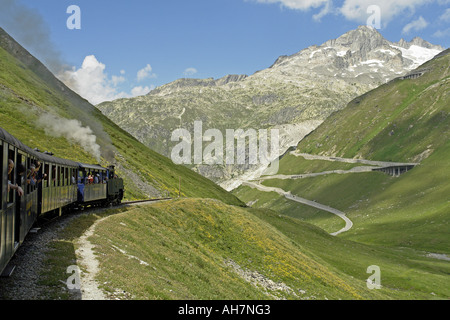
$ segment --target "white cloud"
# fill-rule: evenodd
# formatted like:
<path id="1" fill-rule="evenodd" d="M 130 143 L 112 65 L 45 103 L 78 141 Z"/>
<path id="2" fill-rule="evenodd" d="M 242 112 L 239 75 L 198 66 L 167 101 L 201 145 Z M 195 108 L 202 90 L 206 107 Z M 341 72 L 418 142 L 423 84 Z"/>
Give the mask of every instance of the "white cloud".
<path id="1" fill-rule="evenodd" d="M 385 26 L 395 17 L 401 14 L 408 13 L 414 13 L 416 8 L 427 3 L 433 2 L 435 0 L 346 0 L 340 10 L 342 15 L 349 20 L 365 24 L 370 15 L 367 12 L 367 8 L 372 5 L 376 5 L 380 8 L 381 16 L 381 24 Z"/>
<path id="2" fill-rule="evenodd" d="M 148 78 L 156 78 L 156 74 L 152 73 L 152 68 L 150 64 L 147 64 L 147 66 L 137 72 L 137 81 L 140 82 Z"/>
<path id="3" fill-rule="evenodd" d="M 332 11 L 332 4 L 331 2 L 327 2 L 324 6 L 320 12 L 312 16 L 315 21 L 320 21 L 322 17 L 328 14 Z"/>
<path id="4" fill-rule="evenodd" d="M 81 68 L 77 69 L 73 66 L 72 70 L 67 70 L 58 76 L 67 86 L 94 105 L 106 101 L 125 97 L 128 95 L 123 92 L 119 92 L 115 87 L 120 80 L 121 77 L 115 77 L 114 80 L 109 80 L 105 70 L 106 66 L 102 63 L 98 61 L 94 55 L 86 56 L 82 64 Z"/>
<path id="5" fill-rule="evenodd" d="M 311 8 L 316 8 L 328 5 L 333 1 L 329 0 L 256 0 L 257 2 L 262 3 L 280 3 L 281 5 L 286 7 L 290 9 L 296 9 L 305 11 Z"/>
<path id="6" fill-rule="evenodd" d="M 186 69 L 185 69 L 183 73 L 186 76 L 191 76 L 197 73 L 198 72 L 197 69 L 191 67 Z"/>
<path id="7" fill-rule="evenodd" d="M 443 14 L 441 15 L 439 19 L 446 22 L 450 22 L 450 8 L 447 8 Z"/>
<path id="8" fill-rule="evenodd" d="M 404 26 L 402 33 L 407 34 L 412 30 L 417 31 L 421 30 L 427 27 L 428 25 L 428 23 L 421 15 L 418 19 L 411 22 Z"/>
<path id="9" fill-rule="evenodd" d="M 417 8 L 425 4 L 437 1 L 439 5 L 450 2 L 450 0 L 344 0 L 341 7 L 333 7 L 333 3 L 337 6 L 337 1 L 329 0 L 252 0 L 261 3 L 278 3 L 282 6 L 291 9 L 306 11 L 310 9 L 322 8 L 319 13 L 313 15 L 313 19 L 318 21 L 327 14 L 334 13 L 340 13 L 348 20 L 366 24 L 368 19 L 373 14 L 366 11 L 369 6 L 375 5 L 380 8 L 381 16 L 381 24 L 385 26 L 396 17 L 406 13 L 413 14 Z"/>
<path id="10" fill-rule="evenodd" d="M 128 98 L 146 94 L 155 87 L 153 86 L 138 86 L 133 88 L 130 93 L 120 91 L 117 87 L 119 84 L 125 82 L 126 78 L 123 76 L 117 76 L 113 75 L 110 79 L 105 71 L 106 67 L 104 63 L 99 62 L 93 54 L 89 56 L 86 56 L 80 68 L 73 67 L 72 70 L 67 70 L 63 73 L 58 75 L 58 78 L 74 91 L 94 105 L 98 104 L 105 101 L 110 101 L 121 98 Z M 125 74 L 123 70 L 119 73 Z M 144 75 L 148 77 L 152 75 Z"/>
<path id="11" fill-rule="evenodd" d="M 450 28 L 448 28 L 444 30 L 439 30 L 435 32 L 432 36 L 434 37 L 441 38 L 446 37 L 450 37 Z"/>
<path id="12" fill-rule="evenodd" d="M 133 97 L 145 95 L 149 93 L 149 92 L 155 88 L 155 86 L 154 87 L 153 85 L 149 87 L 147 86 L 144 87 L 140 86 L 135 87 L 131 90 L 131 94 Z"/>
<path id="13" fill-rule="evenodd" d="M 126 79 L 122 76 L 117 76 L 113 75 L 111 80 L 114 86 L 116 86 L 121 83 L 126 81 Z"/>
<path id="14" fill-rule="evenodd" d="M 280 3 L 284 7 L 291 9 L 297 10 L 306 11 L 312 8 L 316 9 L 322 7 L 319 13 L 313 15 L 313 19 L 316 21 L 320 21 L 321 18 L 331 12 L 332 4 L 332 0 L 253 0 L 259 3 Z"/>

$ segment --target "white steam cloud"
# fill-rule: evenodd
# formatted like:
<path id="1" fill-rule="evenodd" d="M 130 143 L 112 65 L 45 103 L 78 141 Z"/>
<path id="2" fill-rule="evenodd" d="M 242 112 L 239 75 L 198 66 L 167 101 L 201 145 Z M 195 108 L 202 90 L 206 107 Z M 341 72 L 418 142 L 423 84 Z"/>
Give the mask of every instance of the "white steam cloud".
<path id="1" fill-rule="evenodd" d="M 38 119 L 37 123 L 39 127 L 43 128 L 46 134 L 56 137 L 64 137 L 71 143 L 78 143 L 83 149 L 94 157 L 100 162 L 100 146 L 96 142 L 97 138 L 89 127 L 83 127 L 81 121 L 74 119 L 66 119 L 50 114 L 44 114 Z"/>

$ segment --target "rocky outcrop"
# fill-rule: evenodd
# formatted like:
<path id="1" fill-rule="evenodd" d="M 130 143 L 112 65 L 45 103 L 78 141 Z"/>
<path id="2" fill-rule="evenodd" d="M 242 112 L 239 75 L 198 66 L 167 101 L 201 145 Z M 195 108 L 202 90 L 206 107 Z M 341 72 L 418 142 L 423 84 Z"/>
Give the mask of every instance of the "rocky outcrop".
<path id="1" fill-rule="evenodd" d="M 148 95 L 169 94 L 181 90 L 185 88 L 202 87 L 211 87 L 222 86 L 232 82 L 238 82 L 243 80 L 249 76 L 246 75 L 228 75 L 216 80 L 212 78 L 203 79 L 185 78 L 179 79 L 173 82 L 160 87 L 156 88 L 148 93 Z"/>
<path id="2" fill-rule="evenodd" d="M 399 42 L 395 43 L 392 43 L 395 45 L 403 48 L 408 49 L 413 45 L 429 49 L 433 49 L 441 51 L 445 50 L 442 46 L 438 45 L 434 45 L 424 40 L 419 37 L 415 37 L 409 42 L 408 42 L 402 38 Z"/>

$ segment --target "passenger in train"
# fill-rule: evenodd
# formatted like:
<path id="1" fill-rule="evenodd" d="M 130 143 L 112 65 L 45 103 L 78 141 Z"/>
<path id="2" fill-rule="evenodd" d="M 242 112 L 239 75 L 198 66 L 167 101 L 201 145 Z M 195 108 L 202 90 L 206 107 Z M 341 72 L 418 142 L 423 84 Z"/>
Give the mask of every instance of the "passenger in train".
<path id="1" fill-rule="evenodd" d="M 34 186 L 36 183 L 36 168 L 35 164 L 32 163 L 30 166 L 30 169 L 27 170 L 27 174 L 26 181 L 27 179 L 27 184 L 30 184 Z"/>
<path id="2" fill-rule="evenodd" d="M 16 190 L 20 198 L 24 193 L 23 190 L 20 186 L 16 185 L 18 184 L 13 185 L 11 181 L 12 181 L 12 179 L 11 174 L 13 170 L 15 165 L 13 161 L 14 160 L 9 159 L 8 164 L 8 191 L 9 193 L 10 189 Z"/>
<path id="3" fill-rule="evenodd" d="M 34 186 L 36 182 L 35 178 L 33 176 L 34 173 L 33 172 L 31 169 L 28 169 L 27 172 L 27 176 L 26 181 L 27 179 L 27 184 L 32 185 Z"/>
<path id="4" fill-rule="evenodd" d="M 36 161 L 35 164 L 35 172 L 39 172 L 41 168 L 41 164 L 40 161 Z"/>
<path id="5" fill-rule="evenodd" d="M 26 176 L 26 168 L 24 164 L 20 163 L 19 163 L 17 167 L 17 172 L 20 182 L 19 180 L 20 186 L 21 186 L 25 184 Z"/>
<path id="6" fill-rule="evenodd" d="M 35 180 L 38 187 L 41 186 L 42 180 L 44 180 L 47 176 L 47 174 L 43 174 L 41 170 L 39 170 L 37 166 L 36 169 L 33 174 L 33 176 Z M 40 168 L 40 165 L 39 167 Z"/>
<path id="7" fill-rule="evenodd" d="M 94 180 L 94 184 L 98 184 L 99 182 L 99 174 L 97 174 L 99 173 L 95 174 Z"/>

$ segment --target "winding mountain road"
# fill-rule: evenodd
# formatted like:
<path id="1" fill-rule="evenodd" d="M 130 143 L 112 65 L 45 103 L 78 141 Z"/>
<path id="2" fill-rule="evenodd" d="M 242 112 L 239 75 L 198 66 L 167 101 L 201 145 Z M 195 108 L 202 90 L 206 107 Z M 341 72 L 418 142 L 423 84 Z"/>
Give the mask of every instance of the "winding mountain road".
<path id="1" fill-rule="evenodd" d="M 356 163 L 365 164 L 369 166 L 360 166 L 352 168 L 349 170 L 336 170 L 313 173 L 309 173 L 289 175 L 281 175 L 263 176 L 258 179 L 259 183 L 247 181 L 242 184 L 266 192 L 275 192 L 285 197 L 290 200 L 294 201 L 332 213 L 336 215 L 345 221 L 345 227 L 338 231 L 330 234 L 335 236 L 352 228 L 353 224 L 351 220 L 341 211 L 325 205 L 293 195 L 289 192 L 278 188 L 265 186 L 260 184 L 260 181 L 272 179 L 279 179 L 283 180 L 288 179 L 300 179 L 330 174 L 345 174 L 352 173 L 371 172 L 375 169 L 381 169 L 384 167 L 417 165 L 420 163 L 405 163 L 381 161 L 377 161 L 361 159 L 344 158 L 314 155 L 293 151 L 289 153 L 298 157 L 302 157 L 306 160 L 321 160 L 342 162 L 349 163 Z"/>
<path id="2" fill-rule="evenodd" d="M 354 173 L 371 172 L 374 170 L 372 169 L 381 168 L 383 167 L 369 166 L 359 166 L 348 170 L 334 170 L 315 173 L 306 173 L 289 175 L 285 175 L 279 174 L 281 175 L 263 176 L 258 179 L 259 180 L 263 180 L 278 179 L 282 180 L 293 179 L 300 179 L 319 176 L 323 175 L 334 174 L 343 174 Z"/>
<path id="3" fill-rule="evenodd" d="M 313 201 L 309 200 L 293 195 L 289 192 L 285 191 L 280 188 L 272 187 L 265 186 L 258 183 L 252 182 L 243 182 L 243 184 L 256 189 L 266 192 L 275 192 L 285 197 L 290 200 L 294 201 L 326 211 L 332 213 L 336 215 L 345 221 L 345 227 L 336 232 L 330 234 L 334 236 L 351 229 L 353 225 L 352 221 L 342 212 L 336 209 Z"/>
<path id="4" fill-rule="evenodd" d="M 324 156 L 301 153 L 296 150 L 289 153 L 298 157 L 302 157 L 307 160 L 320 160 L 333 161 L 349 163 L 358 163 L 365 164 L 373 166 L 385 167 L 394 166 L 404 166 L 411 165 L 415 166 L 420 164 L 418 163 L 403 163 L 397 162 L 379 161 L 360 159 L 347 158 L 335 157 Z"/>

